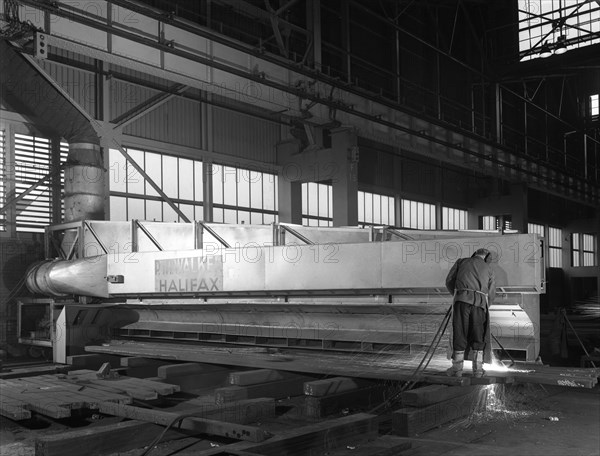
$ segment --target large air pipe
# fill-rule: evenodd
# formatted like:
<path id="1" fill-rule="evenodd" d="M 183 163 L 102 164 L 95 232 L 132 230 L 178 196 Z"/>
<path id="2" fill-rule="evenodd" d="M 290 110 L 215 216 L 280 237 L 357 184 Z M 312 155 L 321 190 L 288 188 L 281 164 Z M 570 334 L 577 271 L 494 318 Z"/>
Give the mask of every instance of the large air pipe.
<path id="1" fill-rule="evenodd" d="M 69 152 L 65 169 L 64 188 L 64 222 L 104 219 L 105 211 L 106 191 L 104 181 L 105 172 L 98 134 L 86 116 L 43 74 L 43 70 L 36 68 L 31 59 L 24 56 L 19 49 L 4 39 L 0 39 L 0 84 L 3 88 L 0 92 L 2 103 L 27 118 L 28 122 L 49 135 L 64 138 L 69 144 Z M 78 284 L 86 285 L 90 274 L 102 273 L 102 263 L 91 265 L 88 258 L 83 264 L 78 261 L 47 261 L 32 266 L 27 273 L 27 285 L 32 293 L 53 296 L 63 296 L 67 294 L 83 294 Z M 73 231 L 66 231 L 64 242 L 74 242 L 67 237 L 74 236 Z M 100 296 L 105 294 L 105 290 L 93 290 Z"/>
<path id="2" fill-rule="evenodd" d="M 102 162 L 100 146 L 94 143 L 71 142 L 69 146 L 69 152 L 64 181 L 64 222 L 84 220 L 104 220 L 105 194 L 105 172 Z"/>
<path id="3" fill-rule="evenodd" d="M 107 271 L 107 260 L 106 255 L 70 260 L 49 260 L 36 263 L 29 268 L 26 274 L 26 286 L 32 293 L 46 296 L 59 297 L 65 297 L 71 295 L 77 295 L 97 297 L 108 297 L 108 285 L 105 279 Z"/>
<path id="4" fill-rule="evenodd" d="M 48 134 L 63 138 L 70 144 L 65 173 L 65 209 L 64 222 L 88 219 L 104 219 L 105 195 L 104 177 L 105 173 L 98 134 L 86 116 L 52 83 L 15 47 L 5 40 L 0 38 L 0 79 L 2 103 L 23 115 L 29 122 Z"/>

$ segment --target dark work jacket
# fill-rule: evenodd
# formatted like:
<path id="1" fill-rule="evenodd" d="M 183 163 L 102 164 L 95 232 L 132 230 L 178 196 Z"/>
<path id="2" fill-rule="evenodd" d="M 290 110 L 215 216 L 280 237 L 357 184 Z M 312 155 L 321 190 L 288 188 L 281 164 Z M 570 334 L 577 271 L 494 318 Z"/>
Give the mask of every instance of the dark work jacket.
<path id="1" fill-rule="evenodd" d="M 486 309 L 493 301 L 495 297 L 495 279 L 493 270 L 490 264 L 485 262 L 481 257 L 476 256 L 471 258 L 461 259 L 457 260 L 450 270 L 446 279 L 446 286 L 449 292 L 454 295 L 454 302 L 460 301 L 469 304 Z M 488 298 L 486 301 L 486 294 Z"/>

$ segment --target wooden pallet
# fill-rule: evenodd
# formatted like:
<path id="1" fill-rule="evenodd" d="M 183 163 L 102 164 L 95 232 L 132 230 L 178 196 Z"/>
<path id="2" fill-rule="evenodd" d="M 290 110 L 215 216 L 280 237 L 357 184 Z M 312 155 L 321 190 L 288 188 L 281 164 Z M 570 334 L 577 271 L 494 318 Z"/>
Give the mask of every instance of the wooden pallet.
<path id="1" fill-rule="evenodd" d="M 0 379 L 0 415 L 15 420 L 22 420 L 31 418 L 31 411 L 53 418 L 65 418 L 71 416 L 73 410 L 80 409 L 98 409 L 101 403 L 129 404 L 135 399 L 152 399 L 179 391 L 178 386 L 141 379 L 122 377 L 107 379 L 99 378 L 95 371 L 86 370 L 72 371 L 67 375 L 62 374 L 54 375 L 47 374 L 33 377 L 6 379 Z"/>

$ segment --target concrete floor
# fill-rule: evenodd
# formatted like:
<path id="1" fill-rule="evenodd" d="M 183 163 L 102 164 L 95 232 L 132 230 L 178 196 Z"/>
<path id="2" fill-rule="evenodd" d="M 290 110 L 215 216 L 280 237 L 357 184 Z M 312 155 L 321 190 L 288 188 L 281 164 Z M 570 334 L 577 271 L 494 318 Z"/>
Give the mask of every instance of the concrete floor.
<path id="1" fill-rule="evenodd" d="M 600 385 L 591 390 L 537 385 L 509 385 L 498 391 L 498 398 L 505 398 L 492 407 L 481 408 L 470 417 L 457 420 L 409 439 L 413 442 L 413 448 L 401 454 L 403 456 L 443 455 L 448 456 L 513 455 L 522 456 L 600 456 Z M 67 423 L 54 423 L 49 427 L 37 430 L 24 428 L 9 420 L 0 417 L 0 456 L 34 456 L 33 443 L 36 433 L 53 433 L 68 429 Z M 205 441 L 185 449 L 184 442 L 167 444 L 158 449 L 157 455 L 178 454 L 177 450 L 182 449 L 187 454 L 209 447 L 209 442 Z M 133 450 L 122 455 L 137 455 L 140 450 Z M 550 421 L 549 417 L 556 417 L 559 421 Z M 368 443 L 356 447 L 368 447 Z M 117 420 L 108 417 L 106 421 Z M 103 425 L 99 422 L 90 425 Z"/>
<path id="2" fill-rule="evenodd" d="M 413 439 L 413 449 L 402 455 L 411 456 L 441 454 L 445 456 L 506 455 L 549 456 L 600 456 L 600 385 L 591 390 L 537 385 L 510 385 L 504 407 L 500 406 L 496 412 L 488 409 L 484 412 L 476 413 L 468 419 L 458 420 L 422 434 Z M 559 421 L 550 421 L 549 417 L 556 417 Z"/>

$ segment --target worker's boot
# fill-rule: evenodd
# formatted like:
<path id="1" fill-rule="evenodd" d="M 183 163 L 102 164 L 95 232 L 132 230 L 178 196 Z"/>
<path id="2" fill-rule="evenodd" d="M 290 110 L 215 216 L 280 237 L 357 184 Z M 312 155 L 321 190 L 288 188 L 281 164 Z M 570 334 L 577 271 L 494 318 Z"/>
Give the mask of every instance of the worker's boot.
<path id="1" fill-rule="evenodd" d="M 446 370 L 446 375 L 450 376 L 461 377 L 462 375 L 464 359 L 464 351 L 454 351 L 452 357 L 452 367 Z"/>
<path id="2" fill-rule="evenodd" d="M 483 368 L 483 351 L 479 350 L 473 352 L 473 376 L 479 378 L 483 376 L 485 372 Z"/>

